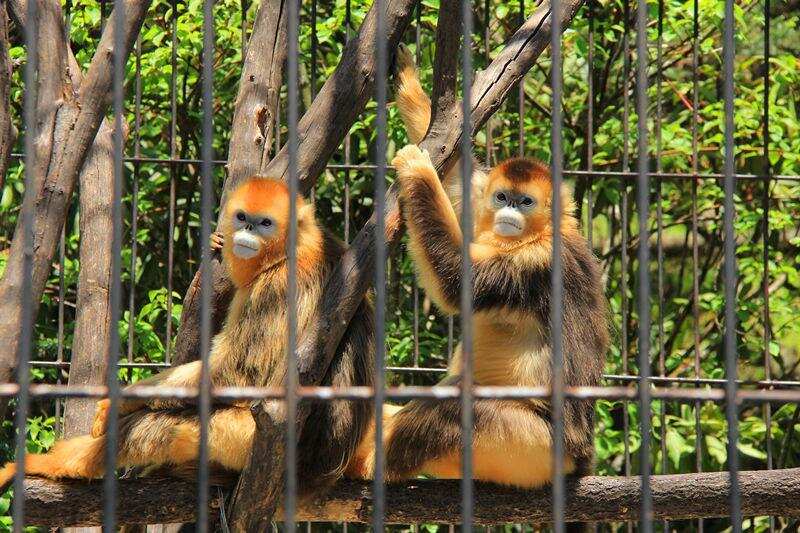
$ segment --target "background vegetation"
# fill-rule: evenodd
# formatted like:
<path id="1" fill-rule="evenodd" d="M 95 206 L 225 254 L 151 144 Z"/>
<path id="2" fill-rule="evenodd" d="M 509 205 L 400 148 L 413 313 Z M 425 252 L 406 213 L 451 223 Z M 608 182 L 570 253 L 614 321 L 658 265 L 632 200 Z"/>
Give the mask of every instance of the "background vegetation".
<path id="1" fill-rule="evenodd" d="M 126 151 L 148 159 L 126 164 L 124 275 L 126 311 L 118 326 L 123 343 L 121 361 L 165 363 L 176 330 L 183 294 L 198 264 L 199 203 L 200 95 L 202 0 L 155 0 L 128 68 L 127 117 L 131 128 Z M 604 266 L 615 333 L 606 368 L 608 375 L 637 374 L 636 258 L 637 232 L 633 180 L 619 172 L 635 168 L 634 7 L 623 0 L 603 0 L 585 8 L 564 35 L 565 169 L 606 172 L 592 176 L 567 172 L 585 227 Z M 651 192 L 652 271 L 652 374 L 675 377 L 725 378 L 722 351 L 722 188 L 716 179 L 653 178 Z M 800 263 L 800 180 L 742 179 L 736 190 L 738 362 L 742 380 L 800 380 Z M 723 1 L 699 0 L 697 70 L 693 69 L 693 1 L 649 1 L 649 123 L 652 169 L 667 173 L 721 173 L 723 132 L 721 34 Z M 743 174 L 763 174 L 768 163 L 774 175 L 800 175 L 800 9 L 790 0 L 771 2 L 771 57 L 767 66 L 763 53 L 764 7 L 762 0 L 736 0 L 736 170 Z M 723 405 L 709 403 L 653 402 L 653 471 L 671 473 L 726 469 L 726 425 Z M 445 367 L 449 350 L 448 323 L 415 288 L 410 262 L 402 247 L 393 251 L 389 262 L 388 365 Z M 550 113 L 549 58 L 545 55 L 476 141 L 478 152 L 491 162 L 521 153 L 549 161 Z M 310 1 L 301 2 L 301 105 L 304 109 L 335 66 L 347 36 L 357 29 L 370 3 L 366 0 L 336 0 L 317 4 L 314 26 Z M 77 202 L 64 233 L 64 256 L 54 267 L 37 323 L 35 360 L 52 362 L 70 357 L 80 241 Z M 240 74 L 242 42 L 256 10 L 246 1 L 216 0 L 216 24 L 214 145 L 217 159 L 225 159 L 232 111 Z M 753 470 L 771 466 L 800 466 L 800 427 L 797 404 L 772 404 L 769 428 L 763 405 L 742 405 L 740 419 L 741 468 Z M 326 170 L 314 192 L 319 216 L 342 236 L 353 236 L 372 209 L 373 174 L 368 169 Z M 639 471 L 636 404 L 599 400 L 596 439 L 598 471 L 609 476 Z M 534 5 L 488 0 L 475 4 L 474 56 L 477 69 L 486 63 Z M 80 63 L 89 62 L 111 3 L 92 0 L 66 1 L 72 46 Z M 406 40 L 418 54 L 425 86 L 429 86 L 438 0 L 422 0 L 418 20 L 409 28 Z M 0 270 L 16 222 L 23 190 L 23 169 L 17 160 L 7 175 L 0 199 Z M 50 447 L 58 433 L 60 406 L 51 401 L 35 403 L 29 423 L 29 451 Z M 374 102 L 350 130 L 350 162 L 360 164 L 374 160 Z M 14 110 L 20 116 L 25 55 L 19 30 L 13 28 Z M 38 382 L 66 382 L 67 368 L 35 365 L 32 378 Z M 407 140 L 394 108 L 390 106 L 389 156 Z M 393 383 L 434 384 L 439 374 L 393 372 Z M 3 422 L 0 455 L 11 458 L 13 427 L 8 419 Z M 764 71 L 769 68 L 769 134 L 764 139 Z M 692 141 L 694 81 L 697 89 L 697 146 Z M 590 68 L 594 98 L 592 131 L 588 124 Z M 768 528 L 768 518 L 745 519 L 757 532 Z M 121 370 L 123 380 L 136 380 L 150 370 Z M 706 530 L 725 530 L 727 522 L 706 521 Z M 174 192 L 174 231 L 170 234 L 170 191 Z M 675 523 L 671 528 L 691 531 L 697 524 Z M 798 524 L 777 520 L 777 526 L 794 531 Z M 174 248 L 174 266 L 168 271 L 169 244 Z M 692 238 L 692 214 L 697 214 L 697 239 Z M 330 163 L 346 163 L 343 148 Z M 763 288 L 765 277 L 769 293 L 767 314 Z M 217 166 L 216 177 L 220 186 L 224 167 Z M 7 509 L 8 495 L 0 500 L 0 511 Z M 767 213 L 761 202 L 769 194 Z"/>

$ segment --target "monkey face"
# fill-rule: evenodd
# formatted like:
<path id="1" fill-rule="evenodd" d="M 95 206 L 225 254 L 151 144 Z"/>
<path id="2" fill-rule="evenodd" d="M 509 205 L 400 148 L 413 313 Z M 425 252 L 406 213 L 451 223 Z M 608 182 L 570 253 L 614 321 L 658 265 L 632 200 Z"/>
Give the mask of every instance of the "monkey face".
<path id="1" fill-rule="evenodd" d="M 243 259 L 251 259 L 257 256 L 262 252 L 262 248 L 278 233 L 277 220 L 268 213 L 250 213 L 238 208 L 233 214 L 232 226 L 233 230 L 232 253 L 237 257 Z"/>
<path id="2" fill-rule="evenodd" d="M 513 189 L 499 189 L 494 191 L 491 197 L 491 207 L 494 212 L 493 221 L 493 231 L 498 235 L 504 237 L 518 237 L 523 233 L 527 224 L 526 216 L 535 208 L 537 202 L 533 197 Z"/>
<path id="3" fill-rule="evenodd" d="M 478 232 L 489 232 L 504 241 L 517 241 L 537 234 L 547 225 L 549 218 L 550 195 L 552 190 L 547 168 L 536 160 L 522 159 L 511 159 L 500 164 L 490 171 L 482 196 L 482 205 L 477 214 Z"/>

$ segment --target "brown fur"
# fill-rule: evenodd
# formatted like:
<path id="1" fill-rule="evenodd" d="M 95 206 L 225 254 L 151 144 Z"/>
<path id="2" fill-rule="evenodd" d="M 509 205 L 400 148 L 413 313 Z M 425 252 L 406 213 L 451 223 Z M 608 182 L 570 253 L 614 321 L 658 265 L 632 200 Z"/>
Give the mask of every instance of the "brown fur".
<path id="1" fill-rule="evenodd" d="M 284 251 L 288 211 L 288 189 L 280 182 L 253 177 L 234 191 L 227 205 L 221 226 L 224 239 L 223 258 L 237 289 L 222 331 L 213 340 L 210 357 L 210 378 L 213 386 L 281 386 L 286 374 L 287 309 L 286 304 L 287 265 Z M 175 465 L 184 473 L 196 463 L 199 446 L 200 425 L 195 409 L 180 400 L 125 400 L 120 402 L 118 466 L 144 466 Z M 323 487 L 341 477 L 370 421 L 371 415 L 368 403 L 337 401 L 316 405 L 301 433 L 298 450 L 298 475 L 303 492 Z M 302 332 L 317 318 L 324 285 L 344 250 L 343 243 L 317 225 L 311 207 L 298 198 L 297 329 Z M 27 455 L 26 473 L 54 478 L 94 478 L 102 475 L 109 402 L 99 402 L 92 435 L 59 442 L 45 455 Z M 337 387 L 372 384 L 373 332 L 373 313 L 369 300 L 365 296 L 343 338 L 322 384 Z M 243 468 L 249 455 L 255 426 L 247 404 L 215 407 L 210 419 L 208 444 L 211 462 L 225 469 L 238 471 Z M 231 253 L 231 220 L 236 209 L 269 215 L 278 221 L 280 230 L 255 259 L 244 260 Z M 136 384 L 197 387 L 200 379 L 200 362 L 196 361 L 166 371 Z M 11 479 L 15 468 L 8 464 L 0 473 L 0 484 Z"/>
<path id="2" fill-rule="evenodd" d="M 474 380 L 478 385 L 507 386 L 547 386 L 551 383 L 550 270 L 553 230 L 550 217 L 552 187 L 546 167 L 537 161 L 520 159 L 502 163 L 488 174 L 475 209 L 475 241 L 470 244 L 473 275 L 473 334 Z M 458 312 L 460 302 L 463 240 L 456 213 L 427 155 L 411 144 L 398 152 L 393 162 L 397 172 L 410 249 L 422 285 L 439 307 L 450 313 Z M 535 487 L 549 482 L 552 474 L 552 432 L 548 400 L 479 400 L 474 403 L 473 475 L 475 479 L 524 487 Z M 561 192 L 566 205 L 560 227 L 563 238 L 565 383 L 569 385 L 598 385 L 608 343 L 606 307 L 597 263 L 578 229 L 566 191 Z M 385 417 L 386 478 L 397 479 L 425 473 L 441 477 L 459 477 L 461 448 L 460 403 L 456 401 L 415 400 Z M 590 470 L 593 456 L 593 404 L 585 401 L 568 401 L 565 406 L 565 471 L 584 473 Z M 506 237 L 494 234 L 491 198 L 498 189 L 509 189 L 535 197 L 537 207 L 525 216 L 525 226 L 520 236 Z M 443 384 L 457 384 L 461 371 L 461 349 L 459 344 Z M 363 443 L 358 455 L 365 458 L 361 475 L 370 476 L 371 443 Z"/>

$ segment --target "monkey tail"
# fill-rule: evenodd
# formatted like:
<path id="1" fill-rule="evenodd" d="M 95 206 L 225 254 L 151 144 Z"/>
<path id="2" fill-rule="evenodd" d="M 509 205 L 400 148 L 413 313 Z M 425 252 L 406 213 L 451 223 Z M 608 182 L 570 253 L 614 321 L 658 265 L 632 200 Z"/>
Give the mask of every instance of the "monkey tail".
<path id="1" fill-rule="evenodd" d="M 431 104 L 430 99 L 421 86 L 414 58 L 409 49 L 401 44 L 397 52 L 396 95 L 396 103 L 410 141 L 415 144 L 421 142 L 427 132 L 431 117 Z"/>
<path id="2" fill-rule="evenodd" d="M 25 454 L 25 474 L 45 477 L 51 479 L 73 478 L 78 479 L 93 479 L 103 476 L 104 467 L 105 438 L 94 438 L 87 435 L 57 442 L 46 454 Z M 8 462 L 0 471 L 0 494 L 10 486 L 17 470 L 15 462 Z"/>

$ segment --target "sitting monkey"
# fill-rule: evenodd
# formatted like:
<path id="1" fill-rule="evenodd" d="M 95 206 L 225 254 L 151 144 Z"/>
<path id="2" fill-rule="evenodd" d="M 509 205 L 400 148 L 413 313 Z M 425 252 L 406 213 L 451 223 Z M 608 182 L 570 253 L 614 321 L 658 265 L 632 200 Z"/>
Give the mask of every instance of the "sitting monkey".
<path id="1" fill-rule="evenodd" d="M 222 330 L 213 340 L 210 356 L 210 378 L 213 386 L 283 386 L 286 372 L 287 336 L 287 264 L 286 249 L 290 196 L 285 182 L 257 177 L 249 179 L 233 191 L 225 207 L 216 243 L 222 246 L 223 261 L 237 289 Z M 180 471 L 191 471 L 198 458 L 200 427 L 196 408 L 181 399 L 120 399 L 119 412 L 118 466 L 165 466 Z M 303 492 L 330 484 L 342 475 L 372 417 L 370 406 L 363 402 L 321 402 L 312 410 L 306 427 L 301 431 L 298 449 L 298 478 Z M 318 316 L 324 285 L 345 249 L 341 242 L 316 222 L 312 205 L 297 197 L 297 331 L 303 331 Z M 104 474 L 105 433 L 109 401 L 100 401 L 91 434 L 57 442 L 47 454 L 26 454 L 25 473 L 53 478 L 97 478 Z M 332 386 L 371 385 L 374 351 L 373 310 L 368 298 L 364 298 L 344 335 L 322 384 Z M 208 431 L 209 460 L 228 471 L 239 471 L 247 464 L 256 425 L 249 411 L 249 400 L 237 404 L 212 407 Z M 130 387 L 158 385 L 177 387 L 199 387 L 201 362 L 195 361 L 159 373 Z M 0 487 L 12 481 L 16 466 L 11 462 L 0 470 Z"/>
<path id="2" fill-rule="evenodd" d="M 462 276 L 462 246 L 469 245 L 473 276 L 473 371 L 476 386 L 549 386 L 551 382 L 551 268 L 553 227 L 551 217 L 552 184 L 548 167 L 536 161 L 522 158 L 504 161 L 487 173 L 478 170 L 473 185 L 474 242 L 464 244 L 456 210 L 460 205 L 460 178 L 456 170 L 440 181 L 427 153 L 412 144 L 399 151 L 394 159 L 411 254 L 421 284 L 440 309 L 452 315 L 459 311 Z M 551 402 L 541 399 L 515 400 L 475 400 L 472 449 L 474 479 L 527 488 L 538 487 L 549 482 L 553 476 Z M 607 304 L 603 291 L 599 266 L 573 217 L 574 205 L 566 188 L 559 191 L 563 208 L 560 226 L 562 239 L 564 383 L 569 386 L 593 386 L 599 383 L 608 346 Z M 385 467 L 387 480 L 396 480 L 426 474 L 442 478 L 461 477 L 461 406 L 459 400 L 413 400 L 403 407 L 387 406 L 384 422 Z M 593 402 L 569 399 L 565 404 L 565 472 L 583 474 L 591 471 L 593 460 Z M 430 116 L 430 102 L 421 88 L 409 53 L 400 50 L 397 101 L 413 142 L 422 139 Z M 371 430 L 362 443 L 349 473 L 371 478 L 374 459 L 374 436 Z M 459 344 L 442 385 L 457 385 L 460 381 L 462 352 Z"/>

